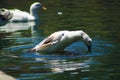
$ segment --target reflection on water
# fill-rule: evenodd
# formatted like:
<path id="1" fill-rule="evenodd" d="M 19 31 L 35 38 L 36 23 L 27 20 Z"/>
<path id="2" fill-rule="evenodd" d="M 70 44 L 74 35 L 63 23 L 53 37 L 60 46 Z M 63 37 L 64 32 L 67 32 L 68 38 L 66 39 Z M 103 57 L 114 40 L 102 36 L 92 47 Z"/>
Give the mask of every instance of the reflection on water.
<path id="1" fill-rule="evenodd" d="M 0 70 L 20 80 L 74 80 L 118 80 L 120 79 L 120 75 L 119 70 L 120 72 L 119 53 L 119 27 L 120 23 L 118 23 L 118 18 L 114 15 L 118 15 L 120 14 L 116 13 L 116 9 L 118 9 L 118 5 L 117 0 L 115 0 L 116 2 L 112 1 L 106 2 L 94 0 L 90 1 L 77 0 L 73 0 L 69 1 L 67 0 L 63 2 L 58 0 L 53 6 L 51 6 L 54 2 L 45 1 L 46 5 L 49 6 L 49 10 L 41 16 L 41 21 L 36 22 L 18 23 L 6 23 L 5 25 L 1 26 L 0 27 Z M 83 30 L 91 36 L 93 40 L 92 52 L 87 54 L 86 50 L 87 50 L 85 46 L 82 41 L 79 41 L 72 44 L 66 48 L 67 52 L 61 52 L 49 54 L 45 54 L 38 52 L 30 53 L 26 52 L 31 48 L 33 47 L 50 34 L 56 31 L 63 30 L 76 30 L 81 29 Z M 60 15 L 57 15 L 57 11 L 60 11 L 64 14 Z M 22 4 L 26 1 L 21 1 Z M 113 12 L 111 14 L 111 10 L 112 8 Z M 32 0 L 30 1 L 32 4 Z"/>
<path id="2" fill-rule="evenodd" d="M 35 22 L 33 21 L 29 22 L 21 22 L 17 23 L 9 22 L 4 25 L 0 26 L 0 32 L 10 33 L 13 32 L 22 30 L 26 30 L 37 25 L 38 25 L 38 21 Z"/>

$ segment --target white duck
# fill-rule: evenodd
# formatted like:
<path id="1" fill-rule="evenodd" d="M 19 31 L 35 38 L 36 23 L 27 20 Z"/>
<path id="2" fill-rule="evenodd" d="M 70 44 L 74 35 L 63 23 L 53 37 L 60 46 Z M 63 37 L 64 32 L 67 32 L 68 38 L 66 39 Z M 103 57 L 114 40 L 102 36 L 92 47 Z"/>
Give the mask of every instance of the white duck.
<path id="1" fill-rule="evenodd" d="M 30 6 L 30 13 L 16 9 L 10 10 L 6 9 L 2 9 L 4 10 L 3 18 L 4 16 L 7 20 L 6 16 L 7 17 L 10 15 L 9 21 L 12 22 L 19 22 L 30 21 L 39 20 L 38 12 L 40 8 L 44 9 L 45 10 L 48 8 L 42 7 L 41 3 L 37 2 L 36 2 L 34 3 Z M 8 10 L 10 13 L 8 14 Z M 6 12 L 7 14 L 5 14 Z"/>
<path id="2" fill-rule="evenodd" d="M 91 52 L 92 40 L 85 32 L 81 30 L 75 31 L 68 31 L 64 30 L 66 31 L 61 31 L 55 32 L 46 38 L 33 48 L 29 51 L 31 52 L 38 51 L 42 52 L 46 52 L 51 53 L 49 52 L 54 52 L 62 50 L 74 42 L 80 39 L 81 38 L 82 38 L 84 42 L 88 49 L 88 52 Z"/>

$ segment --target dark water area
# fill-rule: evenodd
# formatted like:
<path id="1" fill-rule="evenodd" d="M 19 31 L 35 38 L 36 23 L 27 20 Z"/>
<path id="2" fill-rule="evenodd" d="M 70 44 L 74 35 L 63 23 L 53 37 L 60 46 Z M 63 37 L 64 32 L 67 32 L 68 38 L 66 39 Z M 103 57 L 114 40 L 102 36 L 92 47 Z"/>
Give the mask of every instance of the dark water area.
<path id="1" fill-rule="evenodd" d="M 21 1 L 13 0 L 1 0 L 0 3 L 1 3 L 0 8 L 9 8 L 7 9 L 16 8 L 29 12 L 29 6 L 34 2 L 41 2 L 44 6 L 48 8 L 46 11 L 39 11 L 40 21 L 35 22 L 11 23 L 9 22 L 4 25 L 0 25 L 0 70 L 14 77 L 18 80 L 120 80 L 120 60 L 119 62 L 120 54 L 119 55 L 120 51 L 119 52 L 120 44 L 119 45 L 120 37 L 120 24 L 119 20 L 120 16 L 120 1 L 118 0 L 109 0 L 105 1 L 99 0 L 64 0 L 66 1 L 58 0 L 53 0 L 55 1 L 47 0 L 19 0 Z M 69 54 L 66 52 L 61 52 L 49 54 L 45 54 L 38 52 L 30 53 L 26 52 L 33 47 L 46 37 L 52 33 L 56 31 L 60 31 L 61 30 L 82 30 L 89 34 L 90 36 L 93 40 L 92 51 L 91 53 L 87 53 L 87 49 L 82 40 L 76 42 L 72 44 L 65 49 L 66 51 L 70 52 Z M 58 14 L 58 12 L 62 12 L 62 14 Z"/>

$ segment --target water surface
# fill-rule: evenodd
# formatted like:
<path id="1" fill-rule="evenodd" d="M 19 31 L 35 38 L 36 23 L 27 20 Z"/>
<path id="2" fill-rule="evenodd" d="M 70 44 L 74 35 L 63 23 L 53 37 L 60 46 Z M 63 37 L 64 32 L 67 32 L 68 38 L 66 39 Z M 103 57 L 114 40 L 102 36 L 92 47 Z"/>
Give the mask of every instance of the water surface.
<path id="1" fill-rule="evenodd" d="M 119 80 L 120 78 L 120 63 L 119 61 L 120 53 L 119 49 L 120 45 L 119 46 L 120 36 L 119 28 L 120 24 L 119 21 L 120 13 L 119 8 L 120 10 L 120 5 L 119 0 L 102 1 L 98 0 L 70 0 L 72 1 L 67 0 L 63 1 L 59 0 L 53 1 L 47 1 L 41 0 L 40 2 L 44 4 L 48 9 L 47 11 L 42 11 L 38 14 L 40 14 L 40 21 L 36 22 L 20 23 L 9 23 L 0 26 L 0 70 L 1 70 L 14 77 L 19 80 L 99 80 Z M 63 53 L 61 52 L 49 54 L 45 54 L 38 52 L 33 53 L 29 53 L 26 51 L 33 47 L 50 34 L 54 32 L 60 30 L 82 30 L 89 34 L 90 36 L 93 40 L 92 52 L 91 53 L 87 53 L 87 49 L 82 40 L 76 42 L 72 44 L 65 49 L 66 50 L 71 53 Z M 6 1 L 2 0 L 2 5 L 0 5 L 1 9 L 2 7 L 9 8 L 18 8 L 22 10 L 29 11 L 29 5 L 35 1 L 40 1 L 38 0 L 29 0 L 31 1 L 23 0 L 19 1 L 20 3 L 14 0 Z M 64 13 L 61 15 L 57 15 L 58 11 Z M 21 6 L 21 5 L 25 5 L 26 6 Z"/>

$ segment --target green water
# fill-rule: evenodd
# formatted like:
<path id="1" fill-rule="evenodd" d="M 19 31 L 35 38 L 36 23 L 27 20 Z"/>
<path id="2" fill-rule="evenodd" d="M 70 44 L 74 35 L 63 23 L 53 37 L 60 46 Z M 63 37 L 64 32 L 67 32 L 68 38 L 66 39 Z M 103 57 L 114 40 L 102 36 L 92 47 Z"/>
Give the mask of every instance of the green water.
<path id="1" fill-rule="evenodd" d="M 17 8 L 22 10 L 29 11 L 29 7 L 33 2 L 40 1 L 44 6 L 48 8 L 47 11 L 42 11 L 38 14 L 40 14 L 40 21 L 36 22 L 20 23 L 8 23 L 5 25 L 0 26 L 0 70 L 3 71 L 19 80 L 119 80 L 120 78 L 120 64 L 119 60 L 120 56 L 120 50 L 119 52 L 120 44 L 119 45 L 120 37 L 120 24 L 119 20 L 120 14 L 120 1 L 118 0 L 109 0 L 105 1 L 99 0 L 63 0 L 65 1 L 59 0 L 52 0 L 54 1 L 48 0 L 20 0 L 19 2 L 15 0 L 1 0 L 0 3 L 1 3 L 0 8 Z M 27 50 L 33 47 L 50 34 L 56 31 L 60 31 L 61 30 L 82 30 L 89 34 L 93 40 L 92 52 L 88 54 L 86 46 L 84 45 L 82 41 L 79 41 L 72 44 L 65 49 L 70 52 L 71 52 L 71 54 L 63 53 L 43 54 L 39 52 L 31 53 L 27 53 Z M 62 12 L 62 15 L 58 15 L 58 12 Z"/>

